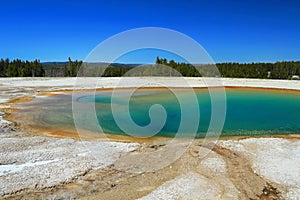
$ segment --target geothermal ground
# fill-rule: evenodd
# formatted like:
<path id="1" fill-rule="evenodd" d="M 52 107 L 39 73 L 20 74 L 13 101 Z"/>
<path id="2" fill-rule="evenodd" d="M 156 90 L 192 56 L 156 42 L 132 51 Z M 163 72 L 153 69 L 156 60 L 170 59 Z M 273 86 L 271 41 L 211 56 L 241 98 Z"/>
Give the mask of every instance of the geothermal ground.
<path id="1" fill-rule="evenodd" d="M 197 139 L 192 141 L 159 139 L 145 142 L 131 141 L 120 141 L 104 139 L 84 141 L 72 138 L 55 137 L 47 136 L 43 133 L 37 133 L 30 130 L 20 130 L 17 122 L 13 123 L 5 119 L 9 113 L 13 111 L 14 103 L 23 99 L 65 90 L 76 90 L 100 88 L 129 87 L 139 86 L 148 87 L 159 87 L 163 85 L 175 87 L 181 87 L 185 86 L 175 78 L 149 77 L 141 78 L 124 78 L 121 86 L 118 85 L 120 78 L 14 78 L 0 79 L 0 153 L 0 199 L 296 199 L 300 199 L 300 135 L 291 135 L 268 137 L 229 137 L 216 140 L 209 140 Z M 300 90 L 300 81 L 281 81 L 246 79 L 218 79 L 184 78 L 185 82 L 194 87 L 217 86 L 221 83 L 225 86 L 259 87 L 270 88 L 283 88 Z"/>

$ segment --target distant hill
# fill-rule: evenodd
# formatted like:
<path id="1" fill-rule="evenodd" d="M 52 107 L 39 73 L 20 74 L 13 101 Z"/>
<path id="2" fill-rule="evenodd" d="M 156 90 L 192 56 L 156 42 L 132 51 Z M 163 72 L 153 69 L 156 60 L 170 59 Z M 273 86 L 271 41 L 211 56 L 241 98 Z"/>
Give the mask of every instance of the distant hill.
<path id="1" fill-rule="evenodd" d="M 53 77 L 60 77 L 64 75 L 64 67 L 68 65 L 70 63 L 67 61 L 65 62 L 43 62 L 41 63 L 45 71 L 45 76 L 48 77 L 48 76 Z M 113 68 L 126 67 L 135 67 L 140 65 L 142 64 L 129 64 L 117 63 L 113 63 L 99 62 L 95 63 L 97 62 L 93 63 L 89 63 L 88 65 L 90 66 L 101 67 L 106 67 L 108 66 Z"/>

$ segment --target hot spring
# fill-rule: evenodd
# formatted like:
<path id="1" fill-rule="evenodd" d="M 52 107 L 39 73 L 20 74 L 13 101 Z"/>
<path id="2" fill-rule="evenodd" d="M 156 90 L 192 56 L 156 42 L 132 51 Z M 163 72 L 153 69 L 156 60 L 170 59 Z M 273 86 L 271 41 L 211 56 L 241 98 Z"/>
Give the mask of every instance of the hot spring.
<path id="1" fill-rule="evenodd" d="M 83 110 L 76 114 L 80 122 L 77 128 L 95 133 L 99 133 L 99 124 L 101 127 L 101 131 L 107 134 L 116 135 L 128 135 L 125 131 L 120 128 L 116 122 L 112 110 L 112 106 L 121 120 L 125 113 L 124 108 L 128 92 L 124 89 L 118 92 L 119 94 L 112 103 L 112 90 L 97 91 L 95 94 L 90 92 L 81 92 L 77 99 L 72 98 L 72 93 L 59 94 L 54 96 L 44 97 L 37 97 L 29 102 L 17 105 L 19 109 L 13 113 L 13 117 L 21 126 L 37 131 L 53 132 L 65 134 L 76 132 L 73 115 L 72 101 L 76 101 L 77 105 L 93 105 L 95 111 Z M 240 136 L 286 134 L 300 134 L 300 91 L 287 90 L 246 88 L 226 88 L 226 113 L 224 126 L 222 132 L 222 136 Z M 129 105 L 129 110 L 131 118 L 136 124 L 142 127 L 147 126 L 151 121 L 149 114 L 149 110 L 152 105 L 161 105 L 165 110 L 166 116 L 166 120 L 163 126 L 155 136 L 174 137 L 179 128 L 181 120 L 181 114 L 180 103 L 174 94 L 170 90 L 161 88 L 155 89 L 143 89 L 135 91 L 130 98 Z M 201 138 L 205 136 L 209 126 L 211 118 L 211 99 L 208 89 L 194 89 L 199 106 L 189 103 L 189 98 L 188 93 L 185 99 L 190 110 L 199 109 L 200 119 L 197 125 L 196 137 Z M 97 122 L 93 121 L 91 116 L 96 116 Z M 136 134 L 139 134 L 137 130 L 129 129 Z M 178 90 L 184 95 L 185 89 Z M 187 131 L 183 136 L 190 133 Z M 153 127 L 149 127 L 151 132 Z"/>

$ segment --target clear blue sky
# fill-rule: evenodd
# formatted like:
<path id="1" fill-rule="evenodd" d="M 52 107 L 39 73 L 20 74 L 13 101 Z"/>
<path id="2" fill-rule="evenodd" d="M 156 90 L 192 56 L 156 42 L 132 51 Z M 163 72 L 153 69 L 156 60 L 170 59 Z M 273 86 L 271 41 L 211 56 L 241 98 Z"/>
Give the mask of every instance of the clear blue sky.
<path id="1" fill-rule="evenodd" d="M 32 60 L 37 58 L 43 61 L 65 61 L 69 56 L 74 59 L 84 59 L 91 50 L 102 41 L 113 35 L 126 30 L 141 27 L 161 27 L 173 29 L 191 37 L 202 45 L 216 62 L 230 61 L 245 62 L 255 62 L 291 60 L 300 60 L 300 1 L 265 0 L 261 1 L 251 0 L 232 1 L 188 0 L 183 1 L 169 0 L 154 0 L 150 1 L 136 0 L 110 0 L 106 1 L 78 0 L 2 0 L 0 4 L 0 18 L 1 22 L 0 29 L 0 57 L 13 59 L 18 58 Z M 136 58 L 137 62 L 153 60 L 156 58 L 145 55 Z"/>

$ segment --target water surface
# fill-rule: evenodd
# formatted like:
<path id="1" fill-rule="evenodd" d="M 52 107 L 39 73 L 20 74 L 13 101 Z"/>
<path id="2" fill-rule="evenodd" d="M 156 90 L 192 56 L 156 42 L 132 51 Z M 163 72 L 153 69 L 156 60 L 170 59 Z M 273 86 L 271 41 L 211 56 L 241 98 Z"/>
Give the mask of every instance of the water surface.
<path id="1" fill-rule="evenodd" d="M 225 122 L 222 134 L 223 136 L 234 135 L 262 135 L 285 134 L 296 134 L 300 133 L 300 92 L 284 90 L 276 90 L 237 88 L 226 88 L 226 100 L 227 108 Z M 72 112 L 72 94 L 60 94 L 56 96 L 46 97 L 39 97 L 21 105 L 19 109 L 15 114 L 21 125 L 38 130 L 75 132 L 74 124 Z M 141 126 L 145 126 L 150 123 L 149 110 L 152 105 L 159 104 L 165 108 L 167 116 L 166 123 L 156 136 L 162 136 L 173 137 L 179 127 L 181 119 L 181 114 L 180 105 L 175 95 L 170 91 L 166 89 L 157 89 L 153 90 L 140 90 L 134 93 L 130 100 L 129 107 L 131 116 L 134 122 Z M 127 92 L 124 90 L 119 92 L 118 98 L 111 102 L 111 91 L 98 91 L 95 96 L 90 93 L 83 93 L 75 100 L 79 105 L 90 104 L 94 104 L 98 122 L 101 126 L 104 133 L 122 135 L 127 135 L 124 131 L 119 128 L 114 119 L 111 107 L 112 105 L 117 110 L 119 116 L 125 115 L 126 99 Z M 211 118 L 211 102 L 209 93 L 207 89 L 195 89 L 199 107 L 189 102 L 189 93 L 186 94 L 185 103 L 190 106 L 189 109 L 194 109 L 198 107 L 200 115 L 200 121 L 198 124 L 197 137 L 204 137 L 208 129 Z M 92 119 L 93 113 L 82 110 L 79 115 L 81 122 L 79 128 L 85 130 L 97 133 L 99 132 L 99 127 Z M 190 134 L 188 129 L 186 129 L 186 135 Z M 185 91 L 181 90 L 184 96 Z M 195 116 L 188 116 L 192 118 Z"/>

